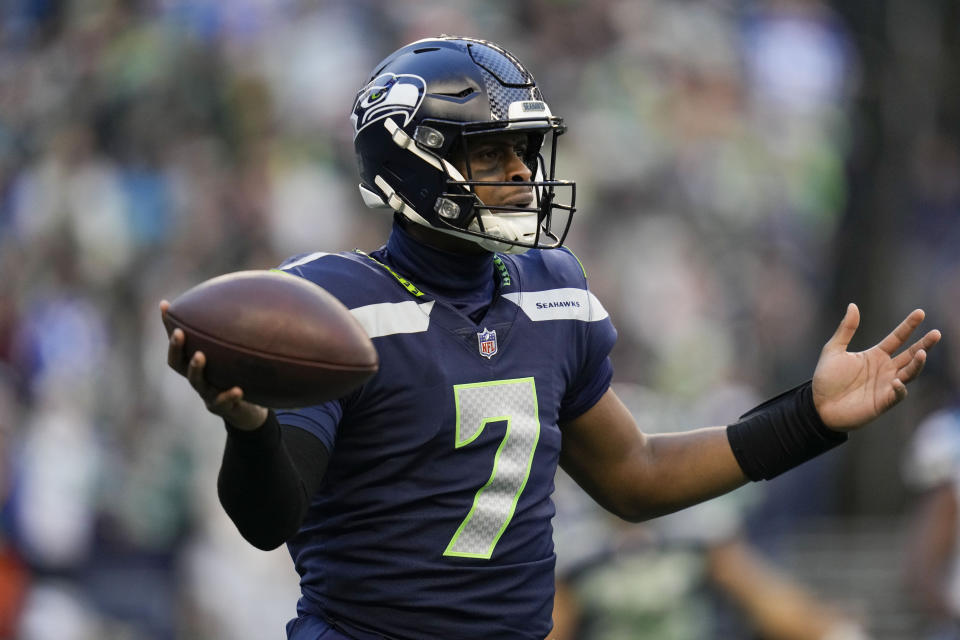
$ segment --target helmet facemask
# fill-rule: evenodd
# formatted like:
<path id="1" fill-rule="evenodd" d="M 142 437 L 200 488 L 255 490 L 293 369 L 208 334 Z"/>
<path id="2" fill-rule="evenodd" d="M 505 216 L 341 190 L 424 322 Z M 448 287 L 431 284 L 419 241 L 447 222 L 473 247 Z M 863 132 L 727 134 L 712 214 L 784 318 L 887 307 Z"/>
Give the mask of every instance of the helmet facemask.
<path id="1" fill-rule="evenodd" d="M 555 248 L 562 245 L 570 225 L 575 207 L 575 183 L 555 180 L 557 138 L 565 131 L 559 118 L 544 122 L 544 118 L 526 120 L 456 124 L 461 129 L 453 152 L 447 154 L 448 161 L 443 163 L 445 187 L 437 199 L 434 208 L 441 230 L 467 237 L 489 250 L 507 253 L 520 253 L 531 248 Z M 489 169 L 471 160 L 471 152 L 498 135 L 519 135 L 523 137 L 525 150 L 521 159 L 532 175 L 526 180 L 489 180 L 485 176 Z M 518 189 L 518 202 L 506 203 L 484 202 L 477 193 L 491 188 Z M 532 200 L 525 204 L 519 188 L 528 188 Z M 549 162 L 544 158 L 543 151 L 548 153 Z"/>

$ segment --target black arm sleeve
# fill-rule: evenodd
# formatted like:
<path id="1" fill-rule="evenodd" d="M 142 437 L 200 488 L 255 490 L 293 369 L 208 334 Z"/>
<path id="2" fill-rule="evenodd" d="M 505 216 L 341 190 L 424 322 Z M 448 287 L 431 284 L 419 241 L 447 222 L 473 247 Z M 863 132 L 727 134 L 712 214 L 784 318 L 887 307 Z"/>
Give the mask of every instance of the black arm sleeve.
<path id="1" fill-rule="evenodd" d="M 272 409 L 264 425 L 252 431 L 242 431 L 226 423 L 227 439 L 217 485 L 220 502 L 245 539 L 258 549 L 269 550 L 278 547 L 295 534 L 303 520 L 311 498 L 322 482 L 329 458 L 329 452 L 320 440 L 305 430 L 291 426 L 279 424 Z"/>

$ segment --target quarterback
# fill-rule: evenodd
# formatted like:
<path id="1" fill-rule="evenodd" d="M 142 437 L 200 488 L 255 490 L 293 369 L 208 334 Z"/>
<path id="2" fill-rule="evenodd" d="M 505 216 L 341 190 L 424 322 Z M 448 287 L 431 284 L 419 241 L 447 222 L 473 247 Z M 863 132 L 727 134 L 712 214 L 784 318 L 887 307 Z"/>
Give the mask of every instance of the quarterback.
<path id="1" fill-rule="evenodd" d="M 597 503 L 626 520 L 637 521 L 674 511 L 758 480 L 771 478 L 843 442 L 855 430 L 902 400 L 940 334 L 934 330 L 908 344 L 924 313 L 916 309 L 877 346 L 856 354 L 846 350 L 860 319 L 853 304 L 822 352 L 812 380 L 754 409 L 737 423 L 671 435 L 645 435 L 609 386 L 614 372 L 608 356 L 617 336 L 608 312 L 590 290 L 581 263 L 563 244 L 575 211 L 575 183 L 554 175 L 559 139 L 565 130 L 527 69 L 503 47 L 478 39 L 443 36 L 407 44 L 377 65 L 357 95 L 351 111 L 363 200 L 395 216 L 393 230 L 383 247 L 371 252 L 316 253 L 289 258 L 279 268 L 318 284 L 341 300 L 366 329 L 380 355 L 380 372 L 349 395 L 321 405 L 281 411 L 245 402 L 242 389 L 212 389 L 203 379 L 204 353 L 183 354 L 183 332 L 171 334 L 167 360 L 226 424 L 226 445 L 218 487 L 223 506 L 247 541 L 266 550 L 286 543 L 300 577 L 301 599 L 286 632 L 291 639 L 543 639 L 550 634 L 555 562 L 551 526 L 554 477 L 559 464 Z"/>

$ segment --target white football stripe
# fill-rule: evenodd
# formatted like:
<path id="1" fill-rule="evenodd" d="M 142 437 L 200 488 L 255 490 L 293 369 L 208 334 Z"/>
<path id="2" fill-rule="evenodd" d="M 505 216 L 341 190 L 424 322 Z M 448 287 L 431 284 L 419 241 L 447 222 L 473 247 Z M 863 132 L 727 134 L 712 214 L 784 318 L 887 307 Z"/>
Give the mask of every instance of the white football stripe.
<path id="1" fill-rule="evenodd" d="M 507 293 L 503 297 L 519 306 L 532 321 L 562 320 L 577 320 L 590 322 L 602 320 L 608 317 L 608 313 L 598 299 L 588 290 L 573 288 L 562 288 L 542 291 Z"/>
<path id="2" fill-rule="evenodd" d="M 398 303 L 380 303 L 368 305 L 351 309 L 353 315 L 363 327 L 371 339 L 396 334 L 425 332 L 429 329 L 430 315 L 435 301 L 421 303 L 411 300 Z"/>

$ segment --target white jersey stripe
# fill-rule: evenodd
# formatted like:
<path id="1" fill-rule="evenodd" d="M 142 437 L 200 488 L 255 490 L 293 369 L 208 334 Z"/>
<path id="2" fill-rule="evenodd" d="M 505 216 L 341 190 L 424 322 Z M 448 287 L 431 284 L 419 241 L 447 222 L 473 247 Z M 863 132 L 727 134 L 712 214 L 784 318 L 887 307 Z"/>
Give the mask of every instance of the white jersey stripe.
<path id="1" fill-rule="evenodd" d="M 576 288 L 562 288 L 549 290 L 532 292 L 515 292 L 504 294 L 503 297 L 519 306 L 532 321 L 562 320 L 576 320 L 590 322 L 598 321 L 608 318 L 608 313 L 600 302 L 590 291 Z"/>
<path id="2" fill-rule="evenodd" d="M 318 251 L 307 255 L 289 264 L 284 265 L 280 268 L 285 271 L 308 263 L 327 255 L 331 255 L 327 252 L 322 252 Z"/>
<path id="3" fill-rule="evenodd" d="M 425 332 L 429 329 L 430 315 L 435 301 L 421 303 L 411 300 L 398 303 L 380 303 L 368 305 L 351 309 L 353 315 L 363 327 L 371 339 L 396 334 Z"/>

